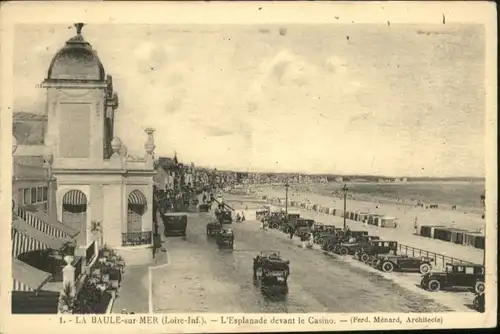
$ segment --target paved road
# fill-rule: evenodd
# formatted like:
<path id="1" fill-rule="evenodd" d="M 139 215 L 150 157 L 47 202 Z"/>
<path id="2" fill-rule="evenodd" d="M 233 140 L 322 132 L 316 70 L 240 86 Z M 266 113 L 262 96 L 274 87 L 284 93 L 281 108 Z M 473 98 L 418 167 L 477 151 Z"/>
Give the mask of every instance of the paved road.
<path id="1" fill-rule="evenodd" d="M 235 231 L 235 250 L 219 250 L 213 239 L 208 238 L 205 234 L 206 223 L 213 218 L 211 214 L 192 214 L 189 218 L 187 239 L 177 238 L 168 238 L 166 244 L 170 257 L 170 265 L 153 270 L 153 312 L 163 313 L 174 312 L 266 312 L 271 313 L 330 312 L 441 312 L 450 310 L 441 305 L 406 290 L 380 276 L 349 265 L 332 257 L 314 250 L 302 249 L 292 242 L 269 231 L 263 232 L 256 221 L 249 221 L 239 224 L 233 224 Z M 289 279 L 289 294 L 284 300 L 269 299 L 262 296 L 258 287 L 254 286 L 252 278 L 252 259 L 261 250 L 279 250 L 284 258 L 291 261 L 291 275 Z"/>

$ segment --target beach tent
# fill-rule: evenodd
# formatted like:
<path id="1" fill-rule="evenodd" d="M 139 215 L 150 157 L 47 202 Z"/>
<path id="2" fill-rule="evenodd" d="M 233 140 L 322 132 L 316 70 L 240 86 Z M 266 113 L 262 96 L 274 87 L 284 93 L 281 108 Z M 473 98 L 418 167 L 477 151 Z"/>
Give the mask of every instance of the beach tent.
<path id="1" fill-rule="evenodd" d="M 379 218 L 379 225 L 377 226 L 388 228 L 395 228 L 397 225 L 396 218 L 394 217 L 385 216 Z"/>
<path id="2" fill-rule="evenodd" d="M 369 213 L 362 213 L 364 212 L 358 214 L 358 220 L 362 222 L 366 222 L 364 221 L 367 220 L 369 215 Z"/>
<path id="3" fill-rule="evenodd" d="M 442 228 L 445 226 L 438 225 L 434 225 L 436 226 L 431 226 L 430 237 L 430 238 L 437 239 L 439 238 L 436 238 L 436 229 L 438 232 L 437 231 L 438 235 L 441 227 Z"/>

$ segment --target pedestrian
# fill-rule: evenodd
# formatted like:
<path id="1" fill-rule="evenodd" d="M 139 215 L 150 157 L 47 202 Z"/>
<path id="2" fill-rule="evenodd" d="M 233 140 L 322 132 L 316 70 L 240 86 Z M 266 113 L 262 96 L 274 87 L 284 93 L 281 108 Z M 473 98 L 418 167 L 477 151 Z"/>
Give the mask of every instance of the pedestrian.
<path id="1" fill-rule="evenodd" d="M 292 240 L 295 233 L 295 231 L 293 227 L 289 227 L 290 236 L 290 240 L 291 238 Z"/>

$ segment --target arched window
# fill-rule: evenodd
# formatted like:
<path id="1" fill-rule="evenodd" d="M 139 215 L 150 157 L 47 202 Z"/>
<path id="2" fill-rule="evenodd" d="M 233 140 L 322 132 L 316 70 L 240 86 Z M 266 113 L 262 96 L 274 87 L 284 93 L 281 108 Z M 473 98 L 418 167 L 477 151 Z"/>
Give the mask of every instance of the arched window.
<path id="1" fill-rule="evenodd" d="M 62 222 L 67 225 L 79 231 L 77 239 L 79 245 L 86 245 L 86 238 L 87 206 L 87 197 L 82 191 L 78 190 L 70 190 L 63 196 L 62 205 Z"/>
<path id="2" fill-rule="evenodd" d="M 127 233 L 138 232 L 142 232 L 142 218 L 146 211 L 147 207 L 147 200 L 145 196 L 141 191 L 137 190 L 133 190 L 128 197 L 128 205 L 127 228 Z"/>

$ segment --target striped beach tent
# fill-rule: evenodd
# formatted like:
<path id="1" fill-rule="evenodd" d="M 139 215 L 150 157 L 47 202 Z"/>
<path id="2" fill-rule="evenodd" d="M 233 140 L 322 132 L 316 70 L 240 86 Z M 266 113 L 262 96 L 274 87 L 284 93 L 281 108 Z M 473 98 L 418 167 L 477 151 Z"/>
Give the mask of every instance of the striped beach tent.
<path id="1" fill-rule="evenodd" d="M 45 272 L 31 266 L 17 259 L 13 258 L 12 261 L 12 291 L 30 292 L 39 290 L 42 286 L 50 280 L 51 274 Z"/>

